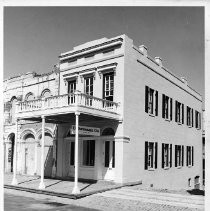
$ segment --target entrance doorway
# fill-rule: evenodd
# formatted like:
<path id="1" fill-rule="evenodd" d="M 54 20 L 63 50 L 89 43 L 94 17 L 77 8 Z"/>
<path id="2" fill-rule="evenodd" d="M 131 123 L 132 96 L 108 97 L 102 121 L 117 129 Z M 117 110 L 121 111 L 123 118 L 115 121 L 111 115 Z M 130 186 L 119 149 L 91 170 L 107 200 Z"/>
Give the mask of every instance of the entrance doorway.
<path id="1" fill-rule="evenodd" d="M 113 140 L 105 140 L 103 144 L 104 145 L 103 149 L 104 161 L 103 174 L 103 178 L 106 180 L 114 180 L 114 176 L 115 162 L 115 141 Z"/>
<path id="2" fill-rule="evenodd" d="M 11 144 L 9 145 L 8 152 L 8 162 L 9 172 L 13 172 L 13 166 L 14 152 L 15 137 L 15 134 L 11 134 L 10 137 Z"/>

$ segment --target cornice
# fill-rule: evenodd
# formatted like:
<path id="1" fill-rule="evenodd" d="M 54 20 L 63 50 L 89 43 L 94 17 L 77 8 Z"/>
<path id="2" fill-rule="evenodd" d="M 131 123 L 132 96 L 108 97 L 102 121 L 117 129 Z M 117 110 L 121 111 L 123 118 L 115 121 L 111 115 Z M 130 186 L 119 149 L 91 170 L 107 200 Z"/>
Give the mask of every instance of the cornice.
<path id="1" fill-rule="evenodd" d="M 64 53 L 59 56 L 60 59 L 62 60 L 77 56 L 87 51 L 90 51 L 101 47 L 105 47 L 106 45 L 115 44 L 113 45 L 122 44 L 123 40 L 124 39 L 120 37 L 120 38 L 115 39 L 105 42 L 92 46 L 79 50 L 68 53 Z"/>

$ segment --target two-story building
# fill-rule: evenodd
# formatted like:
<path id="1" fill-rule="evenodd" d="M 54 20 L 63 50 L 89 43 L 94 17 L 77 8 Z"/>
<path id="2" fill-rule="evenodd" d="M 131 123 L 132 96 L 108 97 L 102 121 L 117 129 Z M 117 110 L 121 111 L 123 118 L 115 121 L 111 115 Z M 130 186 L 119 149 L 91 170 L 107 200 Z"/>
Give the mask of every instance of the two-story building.
<path id="1" fill-rule="evenodd" d="M 68 52 L 62 53 L 59 57 L 59 64 L 56 71 L 47 76 L 53 80 L 49 81 L 42 76 L 32 76 L 41 83 L 33 83 L 30 88 L 24 87 L 20 99 L 16 104 L 16 111 L 15 116 L 17 120 L 14 129 L 16 136 L 16 141 L 11 141 L 11 135 L 7 134 L 5 139 L 11 143 L 14 160 L 12 165 L 5 159 L 6 166 L 12 167 L 14 173 L 13 184 L 17 184 L 16 173 L 26 165 L 26 155 L 33 154 L 33 168 L 30 173 L 41 174 L 40 188 L 44 188 L 44 175 L 62 178 L 75 177 L 75 183 L 73 193 L 79 193 L 77 182 L 79 178 L 99 180 L 109 180 L 119 183 L 138 181 L 154 187 L 175 189 L 186 188 L 198 188 L 202 180 L 202 132 L 201 127 L 202 97 L 189 86 L 185 78 L 178 78 L 163 66 L 162 59 L 158 57 L 152 58 L 148 55 L 146 46 L 135 47 L 132 40 L 125 35 L 121 35 L 110 39 L 104 38 L 80 45 Z M 31 121 L 33 128 L 36 124 L 42 127 L 38 136 L 34 131 L 21 136 L 19 126 L 21 121 L 25 121 L 26 128 Z M 31 152 L 28 147 L 27 153 L 19 150 L 30 133 L 29 142 L 36 142 Z M 51 94 L 41 97 L 45 82 L 48 86 L 52 85 L 52 90 L 48 87 Z M 26 94 L 33 86 L 38 97 L 28 99 Z M 47 134 L 51 134 L 51 152 L 46 153 Z M 13 102 L 10 94 L 9 98 L 5 98 L 5 102 Z M 6 147 L 6 158 L 8 158 L 8 152 L 10 148 Z M 32 140 L 31 133 L 35 139 Z"/>

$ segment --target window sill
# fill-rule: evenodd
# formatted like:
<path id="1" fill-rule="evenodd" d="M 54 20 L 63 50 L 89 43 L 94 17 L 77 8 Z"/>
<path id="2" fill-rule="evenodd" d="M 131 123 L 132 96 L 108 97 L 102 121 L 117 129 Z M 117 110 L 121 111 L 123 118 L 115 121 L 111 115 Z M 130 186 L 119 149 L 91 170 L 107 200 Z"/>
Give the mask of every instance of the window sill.
<path id="1" fill-rule="evenodd" d="M 193 166 L 191 165 L 186 166 L 189 168 L 190 168 Z"/>
<path id="2" fill-rule="evenodd" d="M 201 130 L 201 128 L 196 128 L 197 130 Z"/>
<path id="3" fill-rule="evenodd" d="M 148 171 L 154 171 L 156 169 L 152 168 L 148 168 Z"/>
<path id="4" fill-rule="evenodd" d="M 181 169 L 183 167 L 181 166 L 177 166 L 177 169 Z"/>
<path id="5" fill-rule="evenodd" d="M 165 121 L 171 122 L 171 120 L 169 118 L 165 118 Z"/>
<path id="6" fill-rule="evenodd" d="M 188 128 L 192 128 L 192 125 L 188 125 Z"/>
<path id="7" fill-rule="evenodd" d="M 151 113 L 149 113 L 149 116 L 154 117 L 155 117 L 155 115 Z"/>
<path id="8" fill-rule="evenodd" d="M 177 122 L 178 125 L 182 125 L 182 123 L 181 122 Z"/>
<path id="9" fill-rule="evenodd" d="M 171 168 L 169 167 L 164 167 L 164 170 L 169 170 Z"/>

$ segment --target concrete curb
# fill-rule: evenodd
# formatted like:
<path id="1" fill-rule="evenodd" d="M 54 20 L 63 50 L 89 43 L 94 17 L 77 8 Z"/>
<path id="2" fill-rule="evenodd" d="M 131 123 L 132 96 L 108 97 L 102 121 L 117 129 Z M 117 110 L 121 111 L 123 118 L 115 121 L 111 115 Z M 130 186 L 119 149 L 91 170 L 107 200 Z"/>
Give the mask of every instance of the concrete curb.
<path id="1" fill-rule="evenodd" d="M 130 182 L 119 185 L 116 185 L 112 187 L 99 189 L 100 190 L 95 190 L 84 193 L 76 194 L 69 194 L 52 191 L 45 190 L 41 190 L 32 188 L 20 187 L 21 186 L 8 185 L 4 185 L 4 188 L 10 189 L 14 189 L 16 190 L 29 192 L 33 193 L 49 195 L 54 196 L 65 198 L 74 199 L 78 199 L 91 195 L 104 192 L 107 191 L 117 189 L 128 186 L 133 186 L 142 184 L 142 181 L 139 181 L 135 182 Z"/>

